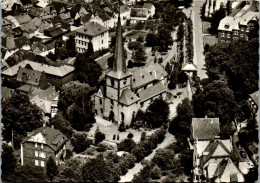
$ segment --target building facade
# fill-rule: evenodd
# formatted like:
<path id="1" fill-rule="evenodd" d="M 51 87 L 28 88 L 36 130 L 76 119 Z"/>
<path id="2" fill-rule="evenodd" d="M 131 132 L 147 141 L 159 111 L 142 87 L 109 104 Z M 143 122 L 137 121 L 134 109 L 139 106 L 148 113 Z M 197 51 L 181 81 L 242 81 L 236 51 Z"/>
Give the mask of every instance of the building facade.
<path id="1" fill-rule="evenodd" d="M 79 29 L 75 30 L 76 34 L 75 39 L 76 48 L 77 52 L 82 53 L 86 52 L 88 48 L 88 44 L 91 40 L 91 42 L 93 46 L 93 50 L 96 51 L 108 48 L 109 46 L 108 41 L 109 43 L 109 39 L 108 28 L 105 27 L 95 22 L 92 22 L 85 25 L 85 26 Z"/>
<path id="2" fill-rule="evenodd" d="M 66 155 L 66 142 L 68 141 L 67 137 L 60 132 L 60 131 L 53 128 L 47 127 L 42 127 L 38 129 L 37 129 L 30 133 L 28 133 L 28 137 L 25 138 L 21 144 L 21 165 L 38 166 L 45 167 L 48 160 L 48 159 L 52 156 L 57 165 L 58 165 L 62 162 Z"/>

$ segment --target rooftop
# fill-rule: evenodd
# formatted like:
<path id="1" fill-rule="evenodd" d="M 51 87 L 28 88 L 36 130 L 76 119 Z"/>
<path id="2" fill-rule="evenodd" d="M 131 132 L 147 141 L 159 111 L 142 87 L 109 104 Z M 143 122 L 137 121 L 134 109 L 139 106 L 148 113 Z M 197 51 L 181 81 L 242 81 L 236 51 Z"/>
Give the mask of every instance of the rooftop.
<path id="1" fill-rule="evenodd" d="M 153 97 L 163 93 L 166 92 L 166 89 L 161 82 L 159 83 L 147 88 L 148 89 L 144 89 L 139 92 L 138 93 L 141 100 L 141 102 L 143 102 Z"/>
<path id="2" fill-rule="evenodd" d="M 93 22 L 92 22 L 90 23 L 89 23 L 83 27 L 75 30 L 77 33 L 81 33 L 89 36 L 96 36 L 108 31 L 108 28 L 105 27 L 97 23 Z"/>

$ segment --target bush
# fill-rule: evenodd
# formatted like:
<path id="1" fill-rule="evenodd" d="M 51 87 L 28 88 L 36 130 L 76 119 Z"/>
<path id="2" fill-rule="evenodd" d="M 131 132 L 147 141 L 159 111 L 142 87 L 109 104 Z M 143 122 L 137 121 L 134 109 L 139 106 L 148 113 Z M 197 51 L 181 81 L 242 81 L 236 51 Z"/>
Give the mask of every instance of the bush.
<path id="1" fill-rule="evenodd" d="M 73 155 L 73 152 L 69 149 L 67 149 L 66 152 L 66 159 L 65 157 L 66 160 L 70 159 Z"/>
<path id="2" fill-rule="evenodd" d="M 160 179 L 161 175 L 161 169 L 157 166 L 155 166 L 151 171 L 151 178 L 154 179 Z"/>
<path id="3" fill-rule="evenodd" d="M 127 139 L 126 139 L 118 144 L 118 150 L 121 151 L 131 152 L 132 150 L 136 145 L 136 143 L 132 140 L 134 139 L 129 138 Z"/>
<path id="4" fill-rule="evenodd" d="M 141 36 L 140 35 L 137 39 L 138 42 L 143 42 L 144 40 L 145 39 Z"/>
<path id="5" fill-rule="evenodd" d="M 95 133 L 95 143 L 96 145 L 103 141 L 105 138 L 105 134 L 101 132 L 100 131 L 98 127 Z"/>
<path id="6" fill-rule="evenodd" d="M 144 141 L 147 139 L 146 134 L 146 132 L 144 130 L 141 135 L 141 139 L 139 140 Z"/>
<path id="7" fill-rule="evenodd" d="M 134 135 L 130 132 L 127 137 L 128 138 L 132 139 Z"/>
<path id="8" fill-rule="evenodd" d="M 122 132 L 127 131 L 125 129 L 124 122 L 122 122 L 119 126 L 118 131 Z"/>
<path id="9" fill-rule="evenodd" d="M 79 153 L 85 151 L 88 147 L 89 149 L 90 145 L 94 142 L 92 140 L 88 139 L 87 140 L 87 135 L 85 134 L 75 134 L 73 138 L 71 139 L 71 143 L 74 147 L 74 152 Z"/>
<path id="10" fill-rule="evenodd" d="M 99 143 L 96 150 L 99 152 L 104 152 L 108 149 L 107 145 L 103 143 Z"/>

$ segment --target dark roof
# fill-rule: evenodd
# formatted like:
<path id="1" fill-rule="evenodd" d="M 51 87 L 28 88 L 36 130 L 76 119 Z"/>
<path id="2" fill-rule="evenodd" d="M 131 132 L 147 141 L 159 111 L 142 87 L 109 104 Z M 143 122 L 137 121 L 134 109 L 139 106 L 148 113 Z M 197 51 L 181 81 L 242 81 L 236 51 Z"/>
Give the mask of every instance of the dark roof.
<path id="1" fill-rule="evenodd" d="M 130 105 L 140 100 L 141 99 L 128 88 L 127 88 L 123 90 L 119 100 L 119 103 L 124 104 L 129 106 Z"/>
<path id="2" fill-rule="evenodd" d="M 45 30 L 45 32 L 48 32 L 49 33 L 51 37 L 55 37 L 60 35 L 64 33 L 63 32 L 61 28 L 59 27 L 52 27 L 50 28 Z"/>
<path id="3" fill-rule="evenodd" d="M 35 90 L 35 87 L 31 85 L 26 84 L 24 85 L 20 86 L 22 87 L 17 88 L 17 90 L 27 93 L 29 93 Z"/>
<path id="4" fill-rule="evenodd" d="M 219 118 L 193 118 L 192 121 L 192 136 L 194 140 L 196 139 L 201 140 L 205 140 L 214 139 L 214 137 L 219 135 L 220 131 L 219 120 Z"/>
<path id="5" fill-rule="evenodd" d="M 27 37 L 23 36 L 23 37 L 15 39 L 15 44 L 17 48 L 20 48 L 24 46 L 25 45 L 29 45 L 30 43 L 29 39 Z"/>
<path id="6" fill-rule="evenodd" d="M 82 6 L 82 4 L 77 4 L 71 8 L 70 13 L 72 18 L 75 18 L 76 15 L 80 10 Z"/>
<path id="7" fill-rule="evenodd" d="M 32 85 L 37 86 L 39 86 L 42 75 L 42 72 L 37 71 L 25 68 L 20 68 L 17 75 L 17 81 Z"/>
<path id="8" fill-rule="evenodd" d="M 225 170 L 228 163 L 228 160 L 224 159 L 218 164 L 218 165 L 216 170 L 213 176 L 214 177 L 221 177 L 223 175 L 224 171 Z"/>
<path id="9" fill-rule="evenodd" d="M 41 17 L 39 16 L 43 15 L 43 10 L 41 8 L 31 7 L 30 8 L 28 12 L 29 15 L 33 17 Z"/>
<path id="10" fill-rule="evenodd" d="M 59 16 L 55 16 L 51 18 L 52 22 L 55 24 L 59 23 L 63 23 L 65 21 Z"/>
<path id="11" fill-rule="evenodd" d="M 161 82 L 159 83 L 147 88 L 148 89 L 144 89 L 139 92 L 138 93 L 141 100 L 141 102 L 145 101 L 149 99 L 165 92 L 166 92 L 166 89 Z"/>
<path id="12" fill-rule="evenodd" d="M 91 18 L 91 14 L 85 14 L 82 18 L 82 22 L 85 23 L 87 23 Z"/>
<path id="13" fill-rule="evenodd" d="M 61 13 L 60 12 L 62 8 L 66 8 L 65 4 L 58 2 L 54 1 L 53 0 L 52 5 L 55 9 L 57 12 L 57 13 Z"/>
<path id="14" fill-rule="evenodd" d="M 105 27 L 97 23 L 93 22 L 92 22 L 90 23 L 89 23 L 83 27 L 75 30 L 75 32 L 81 33 L 89 36 L 96 36 L 101 34 L 109 30 L 108 29 L 108 28 Z"/>
<path id="15" fill-rule="evenodd" d="M 37 140 L 32 138 L 34 137 L 34 136 L 40 133 L 44 138 L 44 141 L 45 139 L 47 145 L 55 151 L 57 151 L 67 140 L 68 142 L 68 138 L 58 130 L 48 127 L 42 127 L 33 131 L 31 136 L 25 138 L 22 143 L 29 142 L 37 142 Z"/>

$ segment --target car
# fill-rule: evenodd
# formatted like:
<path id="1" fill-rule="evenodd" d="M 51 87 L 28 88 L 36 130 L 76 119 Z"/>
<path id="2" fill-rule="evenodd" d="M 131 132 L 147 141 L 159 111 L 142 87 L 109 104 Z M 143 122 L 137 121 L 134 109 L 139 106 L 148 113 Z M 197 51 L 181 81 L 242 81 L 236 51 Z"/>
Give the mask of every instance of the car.
<path id="1" fill-rule="evenodd" d="M 240 154 L 242 158 L 246 158 L 246 154 L 245 151 L 240 151 Z"/>

